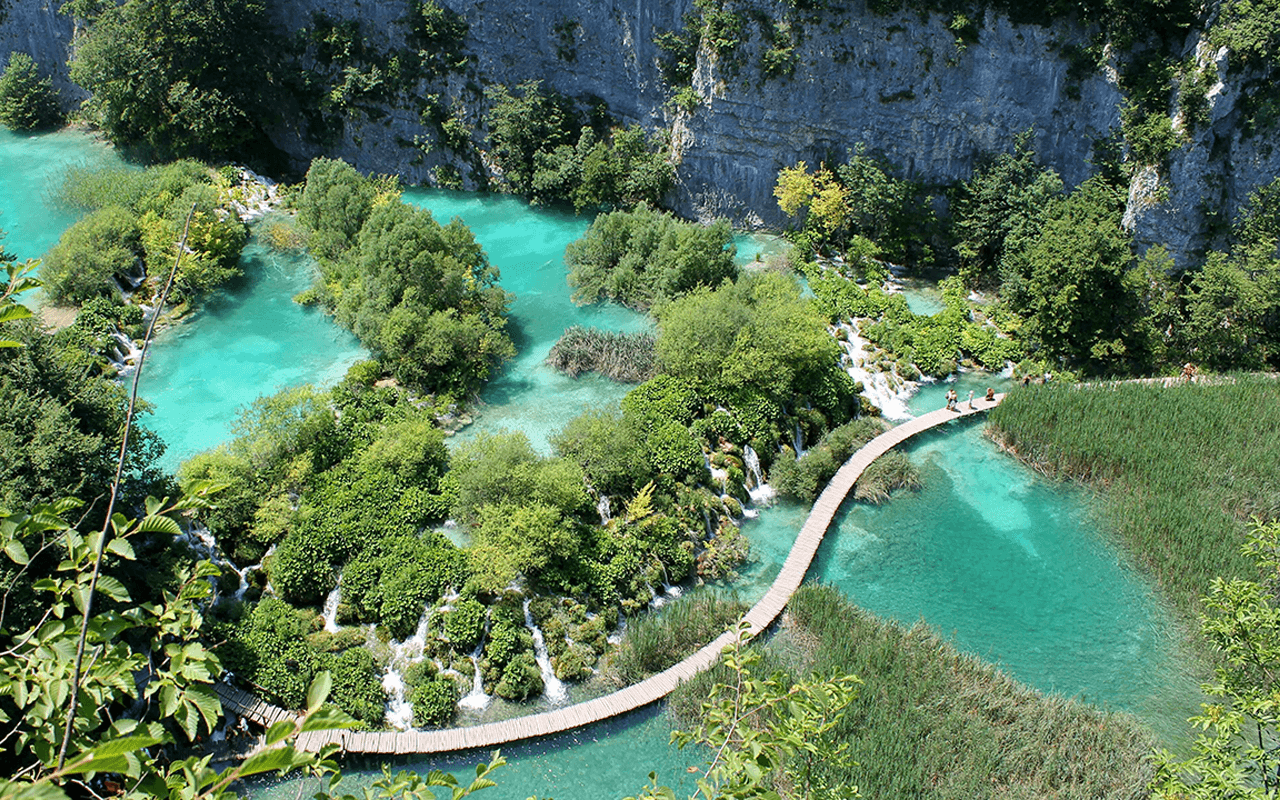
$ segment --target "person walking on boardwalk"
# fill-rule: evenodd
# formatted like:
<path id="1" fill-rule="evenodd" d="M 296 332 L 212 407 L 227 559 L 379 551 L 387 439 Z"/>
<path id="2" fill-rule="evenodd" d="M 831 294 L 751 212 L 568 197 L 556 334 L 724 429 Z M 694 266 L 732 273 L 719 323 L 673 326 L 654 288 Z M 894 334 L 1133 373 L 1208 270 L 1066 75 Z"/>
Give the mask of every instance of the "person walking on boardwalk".
<path id="1" fill-rule="evenodd" d="M 988 387 L 986 391 L 985 399 L 989 402 L 994 402 L 995 398 L 995 393 L 993 388 Z"/>
<path id="2" fill-rule="evenodd" d="M 946 399 L 946 410 L 957 410 L 957 404 L 958 396 L 954 389 L 952 388 L 947 390 Z"/>
<path id="3" fill-rule="evenodd" d="M 968 406 L 971 411 L 974 407 L 973 402 L 974 395 L 974 391 L 970 389 L 968 399 Z"/>

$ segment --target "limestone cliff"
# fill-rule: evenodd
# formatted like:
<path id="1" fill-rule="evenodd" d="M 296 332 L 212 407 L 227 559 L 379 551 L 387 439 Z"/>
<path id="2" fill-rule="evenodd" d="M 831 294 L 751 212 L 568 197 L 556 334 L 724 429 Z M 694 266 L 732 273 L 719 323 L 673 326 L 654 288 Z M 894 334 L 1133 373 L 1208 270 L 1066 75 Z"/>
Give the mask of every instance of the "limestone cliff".
<path id="1" fill-rule="evenodd" d="M 1073 185 L 1089 175 L 1092 143 L 1117 131 L 1122 96 L 1109 70 L 1073 76 L 1062 46 L 1082 32 L 1013 24 L 990 12 L 976 27 L 976 38 L 959 39 L 940 16 L 909 13 L 879 17 L 855 5 L 806 23 L 791 76 L 762 79 L 757 63 L 763 39 L 750 27 L 736 69 L 723 67 L 709 48 L 700 50 L 693 85 L 699 101 L 692 110 L 675 110 L 661 76 L 655 34 L 679 28 L 689 0 L 441 0 L 469 23 L 466 47 L 475 56 L 471 66 L 441 85 L 416 87 L 449 98 L 473 124 L 481 115 L 480 86 L 539 78 L 568 96 L 601 99 L 616 118 L 673 133 L 681 159 L 674 207 L 689 217 L 727 216 L 742 226 L 771 226 L 782 222 L 771 192 L 777 170 L 803 159 L 811 164 L 841 159 L 848 148 L 863 143 L 921 182 L 941 184 L 968 177 L 978 155 L 1009 149 L 1015 134 L 1034 127 L 1039 156 Z M 1205 210 L 1217 208 L 1228 221 L 1251 190 L 1280 172 L 1280 155 L 1263 136 L 1243 136 L 1231 79 L 1211 91 L 1211 118 L 1161 170 L 1146 169 L 1135 178 L 1127 220 L 1142 243 L 1165 242 L 1185 265 L 1205 243 Z M 349 160 L 362 170 L 399 173 L 410 182 L 423 181 L 452 156 L 446 150 L 417 148 L 413 140 L 432 137 L 410 98 L 403 96 L 377 113 L 352 115 L 338 138 L 319 147 L 297 124 L 274 131 L 277 143 L 301 163 L 322 151 Z M 375 44 L 393 49 L 404 46 L 409 0 L 275 0 L 270 5 L 275 22 L 286 32 L 308 25 L 316 11 L 337 19 L 356 17 Z M 0 29 L 0 48 L 28 50 L 64 84 L 71 22 L 51 10 L 48 0 L 12 0 L 9 18 Z M 1228 56 L 1191 40 L 1187 50 L 1217 63 L 1223 76 Z"/>

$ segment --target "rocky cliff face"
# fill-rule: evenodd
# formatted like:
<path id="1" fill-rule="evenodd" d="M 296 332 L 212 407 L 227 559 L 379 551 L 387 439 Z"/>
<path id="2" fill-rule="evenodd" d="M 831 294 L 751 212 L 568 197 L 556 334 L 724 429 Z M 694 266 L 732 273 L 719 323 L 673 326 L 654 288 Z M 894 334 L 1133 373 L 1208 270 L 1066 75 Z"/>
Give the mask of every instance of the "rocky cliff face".
<path id="1" fill-rule="evenodd" d="M 599 98 L 619 119 L 673 132 L 681 160 L 674 207 L 689 217 L 727 216 L 747 228 L 782 223 L 772 192 L 777 169 L 803 159 L 811 164 L 842 159 L 847 149 L 862 143 L 920 182 L 942 184 L 968 177 L 979 155 L 1007 150 L 1016 134 L 1034 127 L 1039 156 L 1073 185 L 1088 176 L 1093 143 L 1118 131 L 1121 95 L 1111 74 L 1097 72 L 1073 80 L 1060 46 L 1073 32 L 1017 25 L 990 13 L 977 28 L 977 41 L 960 42 L 941 17 L 915 14 L 876 16 L 855 5 L 806 24 L 792 76 L 762 80 L 758 64 L 763 39 L 753 23 L 739 53 L 740 69 L 727 68 L 704 46 L 693 82 L 700 102 L 691 110 L 674 110 L 661 77 L 655 34 L 680 28 L 689 0 L 441 0 L 469 22 L 467 47 L 476 58 L 468 73 L 451 76 L 446 85 L 419 88 L 453 98 L 473 122 L 481 115 L 479 88 L 490 83 L 514 84 L 537 77 L 568 96 Z M 1184 264 L 1204 245 L 1205 209 L 1220 209 L 1228 221 L 1251 190 L 1280 172 L 1280 154 L 1261 136 L 1246 138 L 1240 132 L 1235 92 L 1229 80 L 1212 91 L 1211 121 L 1159 171 L 1147 169 L 1135 178 L 1127 220 L 1142 243 L 1165 242 Z M 405 100 L 375 115 L 349 119 L 340 138 L 323 149 L 368 171 L 395 172 L 412 182 L 422 181 L 451 156 L 438 149 L 426 153 L 412 144 L 415 136 L 431 138 L 412 103 Z M 282 30 L 298 29 L 318 11 L 336 19 L 357 17 L 376 45 L 403 47 L 409 0 L 274 0 L 271 11 Z M 64 84 L 71 22 L 50 10 L 50 0 L 13 0 L 9 19 L 0 29 L 0 48 L 28 50 Z M 321 150 L 290 125 L 276 132 L 278 144 L 302 163 Z M 1225 61 L 1226 54 L 1208 52 L 1200 45 L 1201 59 Z"/>
<path id="2" fill-rule="evenodd" d="M 7 65 L 10 52 L 18 51 L 28 53 L 44 73 L 53 77 L 54 85 L 68 106 L 76 105 L 88 95 L 69 80 L 67 65 L 73 33 L 73 24 L 70 17 L 56 12 L 61 0 L 8 0 L 6 9 L 0 11 L 3 22 L 0 26 L 0 67 Z"/>

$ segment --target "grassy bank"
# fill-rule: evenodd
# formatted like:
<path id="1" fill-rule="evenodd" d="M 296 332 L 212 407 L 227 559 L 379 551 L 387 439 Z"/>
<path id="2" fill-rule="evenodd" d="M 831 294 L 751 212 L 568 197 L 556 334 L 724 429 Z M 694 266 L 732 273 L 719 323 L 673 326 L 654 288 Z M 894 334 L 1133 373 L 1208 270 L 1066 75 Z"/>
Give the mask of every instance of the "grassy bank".
<path id="1" fill-rule="evenodd" d="M 670 667 L 689 656 L 733 626 L 749 606 L 734 599 L 722 598 L 707 591 L 679 598 L 659 614 L 647 614 L 631 622 L 623 635 L 613 662 L 613 674 L 620 685 L 625 686 L 637 683 Z"/>
<path id="2" fill-rule="evenodd" d="M 1143 798 L 1152 773 L 1146 757 L 1155 741 L 1131 716 L 1104 712 L 1083 703 L 1040 694 L 977 659 L 960 653 L 920 625 L 909 629 L 883 621 L 857 608 L 834 588 L 807 584 L 791 599 L 787 627 L 766 647 L 760 674 L 779 668 L 795 678 L 804 674 L 857 674 L 865 683 L 835 735 L 849 744 L 854 765 L 843 775 L 835 771 L 823 777 L 841 785 L 858 784 L 864 797 L 903 798 L 945 797 L 966 798 Z M 723 666 L 682 685 L 671 698 L 672 707 L 684 726 L 695 717 L 714 682 L 727 679 Z"/>
<path id="3" fill-rule="evenodd" d="M 989 415 L 996 439 L 1026 462 L 1051 475 L 1079 480 L 1102 489 L 1104 522 L 1151 571 L 1184 618 L 1193 619 L 1213 576 L 1252 577 L 1252 567 L 1239 551 L 1250 516 L 1272 519 L 1280 515 L 1280 382 L 1261 377 L 1242 377 L 1232 382 L 1166 387 L 1127 383 L 1112 387 L 1032 386 L 1013 392 Z"/>

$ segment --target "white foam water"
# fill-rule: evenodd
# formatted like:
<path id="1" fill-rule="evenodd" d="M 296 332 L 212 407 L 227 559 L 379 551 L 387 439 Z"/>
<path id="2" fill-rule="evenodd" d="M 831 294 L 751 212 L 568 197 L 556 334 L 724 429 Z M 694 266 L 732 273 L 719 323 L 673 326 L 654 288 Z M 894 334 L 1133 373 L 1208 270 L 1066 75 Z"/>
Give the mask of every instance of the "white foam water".
<path id="1" fill-rule="evenodd" d="M 544 696 L 552 703 L 563 702 L 567 697 L 567 689 L 564 683 L 556 677 L 552 668 L 549 653 L 542 632 L 533 620 L 530 609 L 530 600 L 526 599 L 523 604 L 525 623 L 532 633 L 535 653 L 535 660 L 539 668 L 544 684 Z"/>

